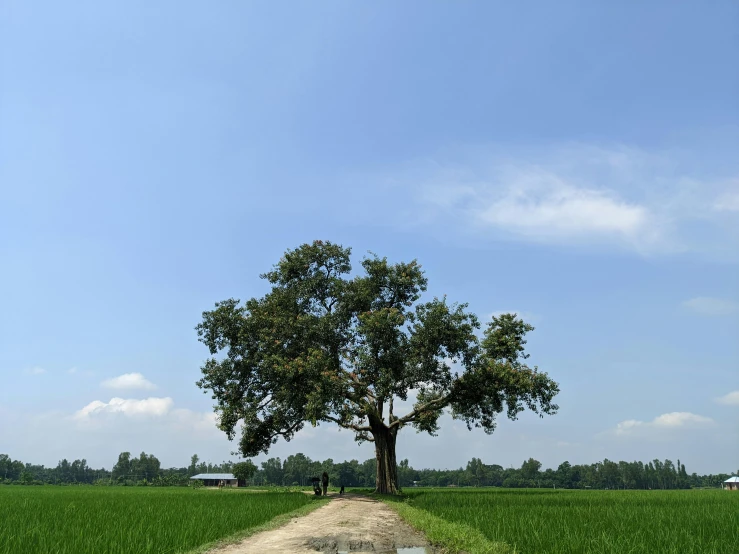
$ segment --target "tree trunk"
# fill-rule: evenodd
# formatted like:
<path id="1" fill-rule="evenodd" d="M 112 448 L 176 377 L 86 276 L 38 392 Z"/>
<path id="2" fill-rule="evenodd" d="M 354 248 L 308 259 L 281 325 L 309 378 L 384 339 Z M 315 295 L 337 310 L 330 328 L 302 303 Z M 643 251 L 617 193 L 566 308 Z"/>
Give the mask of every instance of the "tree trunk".
<path id="1" fill-rule="evenodd" d="M 396 456 L 396 440 L 397 428 L 389 429 L 382 421 L 370 422 L 374 440 L 376 455 L 376 487 L 375 492 L 383 494 L 396 494 L 401 491 L 398 482 Z"/>

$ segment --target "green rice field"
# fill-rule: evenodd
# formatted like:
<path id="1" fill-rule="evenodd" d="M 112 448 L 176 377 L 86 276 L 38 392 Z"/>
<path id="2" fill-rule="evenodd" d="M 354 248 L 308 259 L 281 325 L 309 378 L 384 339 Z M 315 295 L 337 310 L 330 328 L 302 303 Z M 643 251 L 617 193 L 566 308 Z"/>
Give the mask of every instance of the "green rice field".
<path id="1" fill-rule="evenodd" d="M 653 491 L 596 491 L 497 489 L 410 489 L 405 496 L 392 501 L 403 517 L 436 540 L 454 549 L 475 553 L 563 554 L 568 553 L 739 553 L 739 493 L 715 490 Z M 286 513 L 304 513 L 326 501 L 300 492 L 263 492 L 239 490 L 195 490 L 182 488 L 10 486 L 0 488 L 0 554 L 172 553 L 194 551 L 225 537 L 241 536 Z"/>
<path id="2" fill-rule="evenodd" d="M 599 491 L 498 489 L 494 490 L 475 489 L 454 491 L 432 489 L 425 491 L 409 491 L 406 503 L 415 509 L 412 513 L 424 512 L 456 525 L 457 534 L 464 533 L 464 529 L 477 530 L 492 543 L 506 543 L 513 551 L 523 554 L 620 553 L 702 553 L 739 553 L 739 494 L 720 490 L 644 491 Z"/>
<path id="3" fill-rule="evenodd" d="M 168 553 L 187 552 L 207 543 L 257 527 L 282 514 L 316 503 L 311 496 L 300 493 L 271 492 L 253 493 L 240 490 L 196 490 L 183 488 L 95 487 L 34 487 L 0 486 L 0 554 L 7 554 Z"/>

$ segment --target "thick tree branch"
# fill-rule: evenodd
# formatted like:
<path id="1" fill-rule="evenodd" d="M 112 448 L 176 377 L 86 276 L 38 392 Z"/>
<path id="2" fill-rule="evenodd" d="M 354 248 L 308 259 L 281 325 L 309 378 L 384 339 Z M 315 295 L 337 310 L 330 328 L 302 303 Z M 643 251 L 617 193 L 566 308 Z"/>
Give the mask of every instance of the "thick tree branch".
<path id="1" fill-rule="evenodd" d="M 389 427 L 402 426 L 415 420 L 415 418 L 424 412 L 429 410 L 441 408 L 447 404 L 450 398 L 450 395 L 446 395 L 430 401 L 415 409 L 408 414 L 390 423 Z"/>
<path id="2" fill-rule="evenodd" d="M 370 411 L 374 409 L 375 397 L 368 387 L 359 381 L 354 373 L 350 372 L 344 372 L 348 376 L 353 386 L 353 390 L 348 392 L 345 398 L 356 406 L 360 410 L 366 412 Z"/>
<path id="3" fill-rule="evenodd" d="M 357 438 L 363 441 L 370 442 L 375 442 L 375 439 L 369 435 L 365 432 L 362 432 L 357 434 Z"/>
<path id="4" fill-rule="evenodd" d="M 361 426 L 356 424 L 350 423 L 346 423 L 337 418 L 330 416 L 326 416 L 325 419 L 334 422 L 338 425 L 343 428 L 350 429 L 359 432 L 367 432 L 371 431 L 371 427 L 367 426 Z"/>
<path id="5" fill-rule="evenodd" d="M 258 411 L 262 410 L 274 402 L 274 398 L 270 395 L 263 403 L 258 406 L 257 406 L 256 410 Z"/>
<path id="6" fill-rule="evenodd" d="M 386 307 L 388 308 L 392 308 L 395 304 L 397 301 L 397 290 L 393 290 L 392 293 L 392 297 Z M 388 289 L 390 291 L 389 287 L 383 287 Z"/>
<path id="7" fill-rule="evenodd" d="M 296 428 L 300 426 L 303 422 L 301 419 L 287 429 L 280 431 L 275 432 L 269 435 L 270 439 L 270 440 L 275 438 L 276 437 L 281 436 L 285 436 L 293 432 Z"/>

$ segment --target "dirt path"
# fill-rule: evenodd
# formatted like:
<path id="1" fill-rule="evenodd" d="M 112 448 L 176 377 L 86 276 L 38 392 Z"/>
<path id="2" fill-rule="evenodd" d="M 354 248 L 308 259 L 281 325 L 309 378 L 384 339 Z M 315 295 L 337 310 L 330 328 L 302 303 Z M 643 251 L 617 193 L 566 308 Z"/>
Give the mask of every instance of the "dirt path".
<path id="1" fill-rule="evenodd" d="M 401 520 L 396 513 L 383 503 L 364 496 L 348 494 L 335 497 L 326 505 L 302 517 L 294 519 L 282 527 L 253 535 L 240 543 L 213 550 L 211 554 L 257 554 L 318 552 L 336 554 L 340 552 L 395 552 L 399 548 L 428 546 L 428 540 Z M 431 548 L 427 548 L 427 552 L 432 553 Z"/>

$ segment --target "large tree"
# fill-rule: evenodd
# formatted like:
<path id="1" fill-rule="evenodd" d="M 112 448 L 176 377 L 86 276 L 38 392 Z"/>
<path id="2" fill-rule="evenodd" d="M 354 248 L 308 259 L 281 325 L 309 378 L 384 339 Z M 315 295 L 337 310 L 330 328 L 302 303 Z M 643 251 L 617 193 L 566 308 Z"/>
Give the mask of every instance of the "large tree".
<path id="1" fill-rule="evenodd" d="M 257 468 L 250 459 L 245 461 L 234 464 L 232 468 L 232 474 L 236 477 L 238 481 L 242 481 L 245 483 L 252 477 L 257 470 Z"/>
<path id="2" fill-rule="evenodd" d="M 205 362 L 198 386 L 212 392 L 220 428 L 233 440 L 239 421 L 241 425 L 240 452 L 245 457 L 268 451 L 280 436 L 288 441 L 306 424 L 332 423 L 355 432 L 355 440 L 374 442 L 377 468 L 376 491 L 391 494 L 399 491 L 395 452 L 398 431 L 408 426 L 435 436 L 442 411 L 449 409 L 454 417 L 492 434 L 498 414 L 505 411 L 512 420 L 527 407 L 540 415 L 556 413 L 557 407 L 553 402 L 559 386 L 545 374 L 525 364 L 525 334 L 534 329 L 511 313 L 492 318 L 480 338 L 478 318 L 463 304 L 449 304 L 445 298 L 418 302 L 428 283 L 418 262 L 391 264 L 375 255 L 362 260 L 363 273 L 351 276 L 350 249 L 329 242 L 317 241 L 286 252 L 272 270 L 262 276 L 272 287 L 262 298 L 253 298 L 242 304 L 234 298 L 217 303 L 212 311 L 203 312 L 203 321 L 196 327 L 199 337 L 214 356 Z M 404 415 L 395 412 L 396 401 L 408 399 L 409 392 L 415 393 L 415 405 Z"/>

